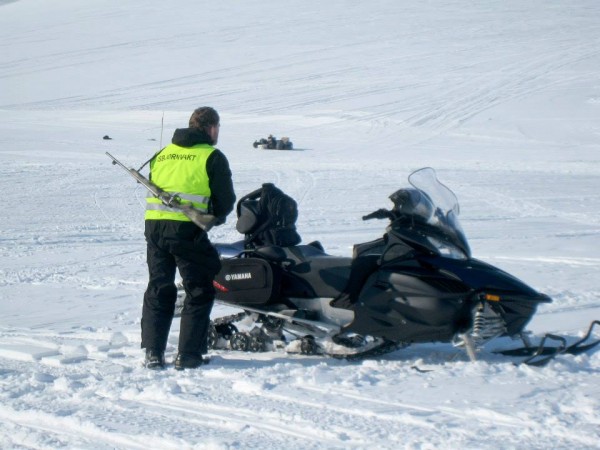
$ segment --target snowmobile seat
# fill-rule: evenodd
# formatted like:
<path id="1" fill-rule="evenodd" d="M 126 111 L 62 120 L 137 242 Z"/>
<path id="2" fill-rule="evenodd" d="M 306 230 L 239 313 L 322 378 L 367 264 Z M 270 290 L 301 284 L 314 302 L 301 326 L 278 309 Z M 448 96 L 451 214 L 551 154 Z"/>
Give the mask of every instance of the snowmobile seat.
<path id="1" fill-rule="evenodd" d="M 254 249 L 252 252 L 261 257 L 270 261 L 278 263 L 283 262 L 287 259 L 287 254 L 282 247 L 274 245 L 267 245 Z"/>
<path id="2" fill-rule="evenodd" d="M 276 245 L 264 245 L 248 251 L 273 262 L 286 262 L 292 265 L 296 265 L 313 259 L 322 257 L 330 259 L 333 257 L 325 252 L 320 242 L 316 241 L 305 245 L 299 245 L 284 247 Z"/>
<path id="3" fill-rule="evenodd" d="M 289 247 L 283 247 L 275 245 L 264 245 L 251 250 L 251 252 L 270 261 L 279 263 L 286 262 L 293 264 L 298 264 L 314 257 L 329 256 L 324 252 L 323 248 L 319 242 L 316 241 L 306 245 L 300 245 Z"/>
<path id="4" fill-rule="evenodd" d="M 219 254 L 220 258 L 228 258 L 237 257 L 245 251 L 244 243 L 243 239 L 230 244 L 222 243 L 218 243 L 214 245 Z"/>
<path id="5" fill-rule="evenodd" d="M 286 254 L 286 260 L 289 264 L 285 271 L 302 280 L 310 289 L 303 294 L 310 296 L 325 297 L 336 297 L 346 287 L 350 273 L 352 258 L 348 257 L 341 257 L 329 255 L 317 248 L 311 245 L 298 245 L 300 246 L 287 247 L 283 248 Z"/>
<path id="6" fill-rule="evenodd" d="M 335 297 L 344 289 L 347 284 L 350 273 L 352 258 L 332 256 L 324 252 L 319 243 L 311 243 L 311 244 L 286 247 L 271 245 L 261 246 L 249 252 L 272 263 L 280 264 L 283 269 L 281 273 L 286 273 L 299 280 L 299 284 L 289 280 L 288 286 L 291 291 L 287 292 L 288 296 L 311 297 Z"/>

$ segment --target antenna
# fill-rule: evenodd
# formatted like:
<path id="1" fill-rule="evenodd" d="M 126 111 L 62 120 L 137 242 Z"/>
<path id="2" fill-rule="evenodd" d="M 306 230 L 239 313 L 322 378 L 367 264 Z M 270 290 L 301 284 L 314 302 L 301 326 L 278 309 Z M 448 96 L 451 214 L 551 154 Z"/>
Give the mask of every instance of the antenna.
<path id="1" fill-rule="evenodd" d="M 163 136 L 164 122 L 164 112 L 163 110 L 161 121 L 161 131 L 160 135 L 159 150 L 162 149 L 162 140 Z"/>

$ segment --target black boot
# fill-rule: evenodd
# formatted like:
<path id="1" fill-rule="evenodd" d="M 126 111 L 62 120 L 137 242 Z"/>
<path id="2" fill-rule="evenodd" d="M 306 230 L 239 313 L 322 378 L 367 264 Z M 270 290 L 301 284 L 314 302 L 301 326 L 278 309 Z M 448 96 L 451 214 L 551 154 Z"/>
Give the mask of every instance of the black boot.
<path id="1" fill-rule="evenodd" d="M 164 352 L 156 350 L 150 349 L 146 350 L 145 361 L 144 366 L 149 369 L 157 370 L 159 369 L 163 369 L 165 366 Z"/>
<path id="2" fill-rule="evenodd" d="M 210 361 L 208 357 L 204 357 L 201 355 L 181 353 L 178 353 L 174 363 L 175 370 L 193 369 L 197 368 L 205 364 L 208 364 Z"/>

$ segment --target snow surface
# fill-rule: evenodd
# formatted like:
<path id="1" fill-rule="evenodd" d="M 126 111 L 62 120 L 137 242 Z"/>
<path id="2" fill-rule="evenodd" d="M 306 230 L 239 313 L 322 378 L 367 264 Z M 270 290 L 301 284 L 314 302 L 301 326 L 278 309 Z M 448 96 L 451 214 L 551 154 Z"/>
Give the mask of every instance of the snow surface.
<path id="1" fill-rule="evenodd" d="M 361 221 L 361 216 L 389 204 L 387 196 L 405 184 L 410 171 L 429 165 L 460 198 L 462 222 L 475 256 L 504 269 L 555 299 L 541 308 L 529 326 L 536 340 L 547 331 L 575 340 L 600 313 L 600 4 L 597 0 L 373 1 L 330 0 L 221 2 L 122 0 L 0 0 L 0 180 L 3 212 L 0 229 L 0 448 L 157 449 L 243 449 L 406 448 L 413 449 L 600 448 L 600 352 L 560 357 L 543 369 L 521 365 L 490 350 L 516 345 L 508 339 L 489 344 L 473 364 L 462 351 L 445 344 L 416 345 L 377 359 L 354 363 L 275 352 L 256 354 L 213 352 L 211 365 L 198 370 L 157 372 L 143 369 L 139 330 L 142 294 L 147 280 L 143 231 L 143 190 L 106 158 L 106 150 L 136 168 L 168 141 L 174 128 L 184 126 L 193 108 L 214 105 L 223 115 L 219 147 L 227 154 L 233 170 L 238 197 L 266 182 L 274 182 L 299 201 L 299 228 L 305 243 L 318 238 L 331 254 L 350 256 L 352 245 L 380 237 L 382 223 Z M 255 151 L 250 143 L 271 133 L 292 138 L 296 152 Z M 227 224 L 211 232 L 212 241 L 230 242 L 238 239 L 232 215 Z M 174 322 L 166 357 L 171 360 L 176 350 L 178 320 Z"/>

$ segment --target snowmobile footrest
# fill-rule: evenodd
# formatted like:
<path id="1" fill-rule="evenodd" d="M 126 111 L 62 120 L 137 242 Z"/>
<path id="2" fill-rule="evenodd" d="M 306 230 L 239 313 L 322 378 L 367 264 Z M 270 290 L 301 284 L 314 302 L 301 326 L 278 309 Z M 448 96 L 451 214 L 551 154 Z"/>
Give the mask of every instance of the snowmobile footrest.
<path id="1" fill-rule="evenodd" d="M 385 354 L 390 353 L 404 346 L 403 344 L 399 344 L 395 342 L 389 341 L 385 341 L 380 344 L 367 350 L 353 353 L 345 354 L 340 354 L 328 353 L 325 355 L 338 359 L 344 359 L 348 361 L 357 361 L 368 358 L 373 357 L 379 356 Z"/>

